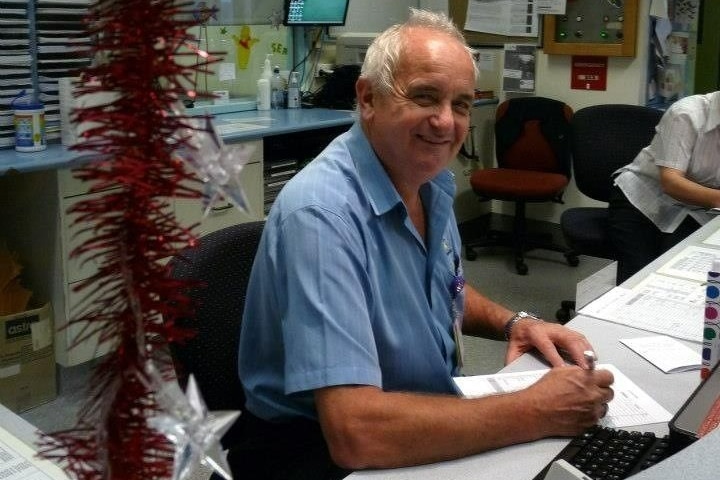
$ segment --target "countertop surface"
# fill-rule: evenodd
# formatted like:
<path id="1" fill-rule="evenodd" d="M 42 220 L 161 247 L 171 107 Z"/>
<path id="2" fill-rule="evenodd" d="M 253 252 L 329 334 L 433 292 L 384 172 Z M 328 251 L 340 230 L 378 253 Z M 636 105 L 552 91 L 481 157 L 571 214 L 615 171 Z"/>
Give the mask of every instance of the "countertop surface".
<path id="1" fill-rule="evenodd" d="M 319 108 L 286 109 L 262 111 L 252 110 L 218 113 L 214 113 L 222 110 L 210 108 L 206 110 L 197 106 L 186 113 L 194 115 L 210 115 L 224 140 L 231 143 L 260 139 L 264 137 L 353 124 L 357 117 L 356 111 Z M 37 152 L 18 152 L 12 148 L 0 149 L 0 175 L 71 167 L 85 163 L 93 157 L 85 152 L 72 150 L 58 141 L 50 142 L 45 150 Z M 475 107 L 497 103 L 498 99 L 481 99 L 474 102 Z"/>

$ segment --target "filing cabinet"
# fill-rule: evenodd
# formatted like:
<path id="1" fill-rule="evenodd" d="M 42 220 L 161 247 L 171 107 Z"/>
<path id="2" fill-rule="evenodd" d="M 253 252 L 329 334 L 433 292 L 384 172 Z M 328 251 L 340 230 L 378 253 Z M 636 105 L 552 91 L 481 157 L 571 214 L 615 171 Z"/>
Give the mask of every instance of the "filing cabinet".
<path id="1" fill-rule="evenodd" d="M 94 233 L 86 229 L 89 224 L 75 223 L 76 215 L 68 212 L 74 204 L 100 196 L 107 192 L 88 193 L 88 184 L 75 178 L 71 169 L 57 170 L 58 234 L 58 252 L 57 273 L 53 288 L 53 303 L 56 326 L 64 326 L 69 318 L 75 318 L 91 305 L 92 299 L 85 291 L 75 291 L 75 287 L 98 271 L 99 262 L 92 259 L 71 258 L 70 253 Z M 173 209 L 179 223 L 186 226 L 197 224 L 194 233 L 201 236 L 227 226 L 248 221 L 261 220 L 263 216 L 263 140 L 249 142 L 254 149 L 249 163 L 243 168 L 241 179 L 251 210 L 249 214 L 240 211 L 231 202 L 224 200 L 216 203 L 206 216 L 203 212 L 202 199 L 169 199 L 169 208 Z M 56 362 L 65 367 L 81 364 L 106 353 L 111 346 L 105 342 L 99 349 L 97 335 L 92 336 L 73 346 L 76 336 L 83 333 L 84 324 L 74 324 L 57 331 L 55 345 Z"/>

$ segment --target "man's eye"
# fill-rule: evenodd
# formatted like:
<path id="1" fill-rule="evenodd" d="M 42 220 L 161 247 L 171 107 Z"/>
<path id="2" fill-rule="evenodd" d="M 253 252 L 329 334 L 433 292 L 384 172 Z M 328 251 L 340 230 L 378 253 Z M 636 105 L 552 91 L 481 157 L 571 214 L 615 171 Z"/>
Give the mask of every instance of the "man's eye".
<path id="1" fill-rule="evenodd" d="M 470 104 L 466 102 L 456 102 L 453 107 L 456 112 L 461 113 L 469 113 L 471 108 Z"/>
<path id="2" fill-rule="evenodd" d="M 417 94 L 413 96 L 413 100 L 420 105 L 431 105 L 435 103 L 435 98 L 433 95 L 429 94 Z"/>

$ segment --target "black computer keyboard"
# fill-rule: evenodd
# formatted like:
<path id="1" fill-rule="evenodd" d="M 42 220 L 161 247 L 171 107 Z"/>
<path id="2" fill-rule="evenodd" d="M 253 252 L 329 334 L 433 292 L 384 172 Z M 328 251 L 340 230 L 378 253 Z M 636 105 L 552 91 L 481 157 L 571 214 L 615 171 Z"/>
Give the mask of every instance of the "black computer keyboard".
<path id="1" fill-rule="evenodd" d="M 668 436 L 659 437 L 652 433 L 632 431 L 595 426 L 583 434 L 575 437 L 533 480 L 543 480 L 548 470 L 554 461 L 563 459 L 594 480 L 620 480 L 649 467 L 666 458 L 672 454 Z"/>

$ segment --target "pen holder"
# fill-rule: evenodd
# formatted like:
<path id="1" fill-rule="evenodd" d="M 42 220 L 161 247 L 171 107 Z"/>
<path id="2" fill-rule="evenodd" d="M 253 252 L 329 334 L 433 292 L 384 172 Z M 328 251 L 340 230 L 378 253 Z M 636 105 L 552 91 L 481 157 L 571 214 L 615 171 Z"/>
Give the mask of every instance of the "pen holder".
<path id="1" fill-rule="evenodd" d="M 708 272 L 706 290 L 706 298 L 704 318 L 702 358 L 701 378 L 704 379 L 708 376 L 720 357 L 720 259 L 715 259 L 712 264 L 711 270 Z"/>

